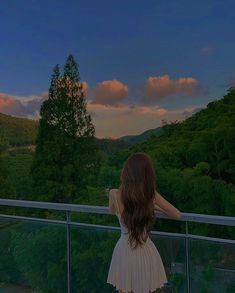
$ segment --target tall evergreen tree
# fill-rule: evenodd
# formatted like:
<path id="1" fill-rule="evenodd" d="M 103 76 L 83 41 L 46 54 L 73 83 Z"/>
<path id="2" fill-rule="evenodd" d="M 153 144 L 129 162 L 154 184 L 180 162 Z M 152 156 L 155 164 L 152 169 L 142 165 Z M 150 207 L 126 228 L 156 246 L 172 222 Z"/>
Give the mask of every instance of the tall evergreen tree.
<path id="1" fill-rule="evenodd" d="M 86 109 L 86 103 L 82 84 L 78 70 L 78 66 L 72 55 L 69 55 L 65 64 L 63 75 L 60 74 L 59 66 L 57 64 L 53 71 L 49 92 L 48 99 L 43 102 L 40 111 L 41 118 L 40 119 L 34 159 L 31 169 L 34 189 L 37 199 L 58 202 L 71 202 L 78 198 L 80 191 L 86 189 L 87 185 L 96 179 L 100 164 L 100 155 L 95 137 L 95 129 L 92 123 L 91 118 Z"/>

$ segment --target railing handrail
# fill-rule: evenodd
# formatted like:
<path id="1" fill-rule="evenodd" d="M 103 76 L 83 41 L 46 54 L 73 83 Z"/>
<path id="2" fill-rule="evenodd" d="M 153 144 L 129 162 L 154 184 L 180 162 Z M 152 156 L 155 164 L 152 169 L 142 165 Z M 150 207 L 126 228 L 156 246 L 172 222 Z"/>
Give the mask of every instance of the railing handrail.
<path id="1" fill-rule="evenodd" d="M 24 200 L 6 199 L 0 199 L 0 205 L 7 206 L 11 206 L 29 208 L 47 209 L 52 210 L 72 212 L 96 213 L 101 214 L 110 214 L 109 208 L 105 206 L 85 205 L 78 204 L 58 203 L 49 202 L 33 201 Z M 229 226 L 235 226 L 235 217 L 223 216 L 205 214 L 189 213 L 182 212 L 182 217 L 179 221 L 198 222 L 212 224 L 222 225 Z M 172 219 L 165 214 L 159 211 L 156 211 L 156 217 L 161 218 Z"/>
<path id="2" fill-rule="evenodd" d="M 52 224 L 58 224 L 67 225 L 69 224 L 75 226 L 89 228 L 93 229 L 110 230 L 120 231 L 121 233 L 121 229 L 120 226 L 114 226 L 98 224 L 93 224 L 81 222 L 75 222 L 71 220 L 65 220 L 47 219 L 34 217 L 24 216 L 10 215 L 0 214 L 0 219 L 5 219 L 21 221 L 31 221 L 39 223 Z M 231 239 L 219 238 L 208 236 L 197 235 L 186 233 L 169 232 L 163 231 L 151 230 L 151 234 L 154 235 L 159 235 L 168 237 L 189 238 L 199 240 L 204 240 L 222 243 L 235 244 L 235 240 Z"/>

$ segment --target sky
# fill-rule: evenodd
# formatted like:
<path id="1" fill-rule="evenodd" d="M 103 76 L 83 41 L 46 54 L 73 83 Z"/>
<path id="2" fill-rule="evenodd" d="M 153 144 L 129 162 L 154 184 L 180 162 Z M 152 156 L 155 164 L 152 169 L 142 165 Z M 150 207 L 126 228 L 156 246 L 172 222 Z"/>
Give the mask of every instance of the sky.
<path id="1" fill-rule="evenodd" d="M 68 54 L 73 54 L 79 66 L 79 72 L 86 91 L 87 110 L 90 114 L 96 131 L 95 136 L 101 138 L 116 138 L 126 135 L 135 135 L 162 125 L 162 120 L 168 121 L 183 120 L 206 106 L 209 102 L 223 97 L 230 86 L 235 85 L 235 41 L 234 37 L 235 25 L 235 1 L 229 0 L 222 1 L 162 0 L 101 0 L 97 1 L 63 0 L 18 1 L 9 0 L 1 2 L 0 17 L 0 112 L 14 116 L 40 119 L 40 106 L 47 96 L 52 70 L 57 63 L 62 70 Z"/>

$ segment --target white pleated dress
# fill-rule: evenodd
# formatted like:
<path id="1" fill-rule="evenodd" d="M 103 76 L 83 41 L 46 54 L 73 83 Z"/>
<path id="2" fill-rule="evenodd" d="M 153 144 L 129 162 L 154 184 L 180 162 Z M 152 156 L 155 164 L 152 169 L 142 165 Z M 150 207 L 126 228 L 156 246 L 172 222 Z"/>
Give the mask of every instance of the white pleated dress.
<path id="1" fill-rule="evenodd" d="M 168 281 L 166 275 L 162 260 L 158 251 L 152 240 L 148 237 L 146 242 L 141 247 L 139 246 L 133 250 L 130 245 L 128 240 L 129 234 L 127 228 L 122 222 L 120 213 L 115 213 L 118 217 L 121 229 L 121 235 L 114 248 L 107 278 L 107 283 L 112 284 L 117 290 L 121 290 L 126 293 L 130 292 L 139 293 L 147 293 L 152 292 L 161 287 Z"/>

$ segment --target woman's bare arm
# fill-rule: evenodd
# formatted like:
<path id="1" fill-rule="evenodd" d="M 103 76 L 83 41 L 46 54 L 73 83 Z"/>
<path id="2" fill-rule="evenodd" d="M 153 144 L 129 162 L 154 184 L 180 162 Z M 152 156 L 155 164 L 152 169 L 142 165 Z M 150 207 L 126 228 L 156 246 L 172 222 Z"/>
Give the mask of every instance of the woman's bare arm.
<path id="1" fill-rule="evenodd" d="M 161 208 L 155 203 L 154 204 L 154 209 L 158 210 L 164 213 L 164 210 Z"/>
<path id="2" fill-rule="evenodd" d="M 108 194 L 109 202 L 109 212 L 112 214 L 116 214 L 115 203 L 114 205 L 113 199 L 113 195 L 111 191 L 113 191 L 111 190 L 113 189 L 109 190 L 107 194 Z"/>
<path id="3" fill-rule="evenodd" d="M 163 197 L 156 191 L 155 198 L 155 206 L 160 207 L 160 210 L 170 217 L 176 220 L 180 220 L 182 216 L 181 212 Z"/>

